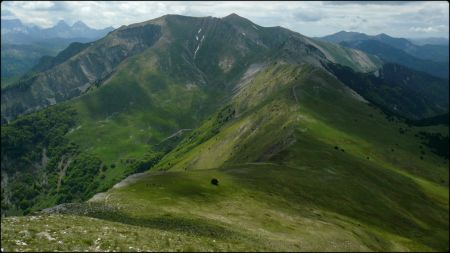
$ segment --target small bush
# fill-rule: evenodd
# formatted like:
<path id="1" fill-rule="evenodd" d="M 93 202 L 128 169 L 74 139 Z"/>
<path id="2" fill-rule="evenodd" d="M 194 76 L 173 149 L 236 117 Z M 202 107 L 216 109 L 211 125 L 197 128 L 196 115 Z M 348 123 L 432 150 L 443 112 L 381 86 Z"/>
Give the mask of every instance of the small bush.
<path id="1" fill-rule="evenodd" d="M 212 184 L 216 186 L 218 186 L 219 182 L 216 178 L 214 178 L 211 180 L 211 184 Z"/>

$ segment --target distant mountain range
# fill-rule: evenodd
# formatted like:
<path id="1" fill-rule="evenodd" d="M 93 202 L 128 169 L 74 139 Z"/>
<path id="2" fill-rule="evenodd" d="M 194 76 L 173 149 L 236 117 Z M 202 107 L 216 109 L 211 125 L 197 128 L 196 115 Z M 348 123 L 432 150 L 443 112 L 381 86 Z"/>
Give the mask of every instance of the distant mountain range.
<path id="1" fill-rule="evenodd" d="M 425 44 L 434 45 L 449 45 L 449 40 L 448 38 L 438 37 L 430 37 L 428 38 L 408 38 L 408 40 L 417 45 L 427 45 Z"/>
<path id="2" fill-rule="evenodd" d="M 368 40 L 381 42 L 395 48 L 402 50 L 411 55 L 418 58 L 436 61 L 448 61 L 448 45 L 433 45 L 429 44 L 425 45 L 417 45 L 413 43 L 407 39 L 403 38 L 395 38 L 390 36 L 383 33 L 376 35 L 371 36 L 363 33 L 342 31 L 337 33 L 330 35 L 322 37 L 322 39 L 332 42 L 339 43 L 344 42 L 363 41 Z"/>
<path id="3" fill-rule="evenodd" d="M 416 70 L 422 71 L 437 77 L 448 79 L 448 69 L 449 65 L 448 61 L 449 57 L 449 49 L 448 45 L 439 45 L 433 44 L 417 45 L 404 38 L 395 38 L 385 34 L 384 33 L 372 36 L 363 33 L 342 31 L 337 33 L 319 38 L 323 40 L 340 44 L 347 47 L 358 49 L 370 54 L 376 55 L 385 61 L 400 64 Z"/>
<path id="4" fill-rule="evenodd" d="M 55 38 L 62 39 L 87 38 L 94 40 L 102 37 L 115 28 L 109 27 L 102 29 L 94 29 L 89 27 L 81 21 L 77 21 L 71 27 L 63 20 L 59 21 L 55 26 L 48 28 L 42 28 L 35 26 L 26 26 L 18 19 L 1 19 L 1 27 L 2 43 L 17 44 L 30 44 L 34 42 L 40 42 Z"/>
<path id="5" fill-rule="evenodd" d="M 1 69 L 2 87 L 6 86 L 26 72 L 39 62 L 39 59 L 44 56 L 54 56 L 59 52 L 74 42 L 90 42 L 105 36 L 106 34 L 114 29 L 112 26 L 104 29 L 92 29 L 79 20 L 70 27 L 65 21 L 60 21 L 54 26 L 50 28 L 42 28 L 35 26 L 29 26 L 25 25 L 18 19 L 1 19 Z"/>

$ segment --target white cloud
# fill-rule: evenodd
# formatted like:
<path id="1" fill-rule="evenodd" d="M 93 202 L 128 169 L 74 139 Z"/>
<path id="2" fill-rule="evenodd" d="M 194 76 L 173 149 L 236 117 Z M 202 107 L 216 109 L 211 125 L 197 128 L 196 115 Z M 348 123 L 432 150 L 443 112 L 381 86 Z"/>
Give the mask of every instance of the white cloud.
<path id="1" fill-rule="evenodd" d="M 448 34 L 448 26 L 442 25 L 438 25 L 433 27 L 432 26 L 424 27 L 418 27 L 416 26 L 410 27 L 410 30 L 416 32 L 423 32 L 427 33 L 438 32 L 447 32 Z"/>
<path id="2" fill-rule="evenodd" d="M 182 2 L 177 1 L 171 2 L 93 2 L 71 1 L 69 2 L 1 2 L 2 16 L 11 16 L 11 13 L 25 23 L 34 24 L 45 27 L 51 26 L 63 19 L 70 24 L 80 20 L 92 27 L 99 28 L 110 26 L 118 27 L 155 18 L 167 14 L 175 14 L 195 16 L 206 16 L 223 17 L 231 13 L 236 13 L 262 26 L 282 26 L 309 36 L 321 36 L 342 30 L 363 32 L 369 34 L 385 33 L 396 37 L 412 37 L 435 36 L 448 37 L 449 7 L 448 2 L 429 2 L 425 1 L 397 2 L 379 2 L 375 1 L 361 2 L 249 2 L 242 1 L 220 2 L 198 2 L 194 1 Z M 2 14 L 8 11 L 8 15 Z"/>
<path id="3" fill-rule="evenodd" d="M 412 27 L 411 26 L 410 31 L 419 32 L 436 32 L 437 30 L 436 28 L 432 27 Z"/>
<path id="4" fill-rule="evenodd" d="M 2 10 L 1 13 L 1 18 L 4 19 L 11 19 L 15 18 L 14 12 L 13 14 L 11 11 L 6 10 Z"/>

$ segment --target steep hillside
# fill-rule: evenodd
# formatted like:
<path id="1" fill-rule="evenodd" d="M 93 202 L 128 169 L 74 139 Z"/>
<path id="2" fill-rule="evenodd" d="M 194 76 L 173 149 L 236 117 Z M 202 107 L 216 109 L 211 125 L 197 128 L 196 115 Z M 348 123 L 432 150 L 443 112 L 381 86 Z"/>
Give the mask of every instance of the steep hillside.
<path id="1" fill-rule="evenodd" d="M 50 69 L 55 66 L 62 63 L 81 51 L 87 47 L 93 43 L 91 43 L 72 42 L 65 49 L 58 53 L 55 57 L 47 56 L 40 58 L 38 64 L 37 64 L 31 69 L 31 73 L 40 72 L 46 71 L 46 70 Z"/>
<path id="2" fill-rule="evenodd" d="M 438 250 L 448 248 L 448 160 L 438 156 L 427 148 L 421 147 L 421 140 L 414 135 L 425 129 L 418 127 L 410 127 L 398 121 L 389 121 L 384 113 L 372 107 L 328 73 L 313 67 L 301 67 L 286 65 L 275 65 L 261 71 L 249 82 L 240 88 L 230 103 L 184 140 L 172 152 L 165 156 L 152 170 L 168 170 L 167 174 L 148 174 L 136 183 L 107 193 L 107 204 L 133 203 L 132 196 L 147 199 L 151 203 L 167 194 L 196 203 L 189 211 L 193 215 L 223 222 L 219 217 L 234 217 L 225 214 L 229 209 L 216 207 L 221 204 L 228 205 L 237 201 L 228 190 L 244 188 L 251 192 L 238 194 L 243 203 L 250 203 L 243 213 L 253 218 L 243 220 L 248 231 L 254 233 L 259 229 L 269 230 L 266 236 L 268 242 L 282 232 L 285 239 L 294 236 L 301 225 L 295 225 L 291 222 L 301 216 L 315 213 L 309 207 L 345 216 L 353 221 L 340 224 L 348 230 L 352 227 L 362 229 L 363 233 L 374 233 L 381 238 L 366 241 L 360 233 L 356 242 L 350 239 L 347 247 L 367 247 L 373 250 L 403 250 L 423 247 Z M 255 203 L 273 203 L 262 210 L 279 210 L 286 215 L 275 227 L 265 226 L 273 217 L 262 217 L 251 212 Z M 176 176 L 201 179 L 197 190 L 173 180 L 173 186 L 161 182 Z M 183 210 L 182 205 L 169 201 L 160 200 L 159 207 L 174 215 Z M 208 176 L 219 180 L 219 188 L 223 195 L 204 188 L 208 183 Z M 336 225 L 332 214 L 321 213 L 318 219 Z M 298 242 L 304 247 L 307 242 L 315 236 L 311 234 Z M 329 230 L 320 228 L 317 233 L 326 235 Z M 441 127 L 438 131 L 448 135 L 448 129 Z M 221 168 L 202 173 L 197 170 Z M 325 244 L 315 250 L 322 250 L 330 247 Z M 215 199 L 196 202 L 197 198 Z M 344 244 L 340 244 L 337 249 L 346 250 Z M 156 185 L 163 185 L 163 190 L 156 190 Z M 405 243 L 401 237 L 417 244 Z M 352 222 L 358 222 L 362 228 Z M 156 213 L 163 213 L 159 208 Z"/>
<path id="3" fill-rule="evenodd" d="M 76 38 L 72 39 L 60 39 L 48 40 L 45 42 L 26 45 L 2 44 L 2 62 L 1 66 L 2 70 L 2 78 L 1 87 L 2 89 L 18 81 L 19 79 L 34 75 L 37 72 L 41 72 L 49 69 L 66 60 L 88 45 L 90 43 L 81 43 L 90 40 L 83 38 Z M 22 76 L 27 73 L 27 76 Z"/>
<path id="4" fill-rule="evenodd" d="M 86 43 L 93 40 L 86 38 L 77 38 L 63 39 L 55 38 L 53 39 L 48 39 L 44 41 L 30 44 L 12 44 L 2 43 L 1 48 L 2 52 L 1 57 L 1 63 L 2 69 L 1 73 L 2 81 L 2 89 L 10 84 L 12 84 L 22 77 L 22 75 L 27 74 L 34 66 L 39 66 L 41 60 L 51 59 L 67 47 L 72 43 Z"/>
<path id="5" fill-rule="evenodd" d="M 107 78 L 115 69 L 120 62 L 130 55 L 140 52 L 158 40 L 161 35 L 159 26 L 151 25 L 141 27 L 127 30 L 119 29 L 106 38 L 100 40 L 93 45 L 85 49 L 64 62 L 47 71 L 32 76 L 28 76 L 14 84 L 13 84 L 2 91 L 2 119 L 9 120 L 20 114 L 36 110 L 79 95 L 87 89 L 91 84 Z"/>
<path id="6" fill-rule="evenodd" d="M 320 50 L 323 60 L 330 61 L 351 67 L 358 71 L 375 71 L 382 63 L 376 58 L 368 56 L 359 51 L 348 49 L 330 44 L 325 47 L 297 33 L 281 28 L 270 28 L 258 27 L 244 18 L 229 16 L 222 19 L 214 18 L 195 18 L 172 15 L 168 15 L 161 18 L 120 28 L 57 65 L 45 71 L 27 75 L 3 91 L 1 108 L 2 112 L 2 121 L 10 121 L 19 115 L 40 109 L 81 95 L 91 86 L 104 84 L 127 59 L 134 55 L 138 55 L 149 49 L 157 48 L 161 45 L 167 45 L 169 53 L 181 55 L 182 65 L 196 65 L 190 68 L 201 70 L 195 75 L 205 75 L 212 82 L 221 82 L 223 86 L 226 79 L 235 78 L 239 71 L 248 62 L 262 61 L 272 49 L 276 51 L 289 37 L 300 42 Z M 169 69 L 164 69 L 178 74 L 178 69 Z M 299 57 L 299 61 L 308 62 Z M 239 62 L 242 57 L 244 62 Z"/>
<path id="7" fill-rule="evenodd" d="M 147 173 L 137 175 L 120 183 L 112 189 L 93 198 L 90 203 L 62 205 L 45 211 L 48 216 L 37 216 L 3 219 L 2 240 L 5 249 L 26 249 L 23 245 L 44 250 L 189 250 L 193 251 L 216 250 L 249 250 L 368 251 L 448 250 L 448 161 L 430 152 L 414 134 L 420 131 L 440 132 L 448 135 L 448 128 L 407 127 L 403 122 L 388 120 L 384 113 L 373 107 L 330 74 L 312 65 L 268 64 L 255 72 L 253 66 L 237 87 L 231 101 L 190 134 Z M 26 230 L 26 234 L 16 246 L 18 233 Z M 48 225 L 45 234 L 36 235 L 44 224 Z M 425 153 L 423 160 L 417 156 L 421 151 Z M 47 243 L 48 239 L 62 243 Z M 215 177 L 217 185 L 210 184 Z M 69 238 L 63 234 L 77 235 Z M 397 128 L 406 129 L 403 134 Z"/>
<path id="8" fill-rule="evenodd" d="M 344 83 L 353 89 L 372 103 L 378 106 L 388 114 L 395 115 L 403 118 L 415 120 L 439 115 L 448 112 L 449 102 L 448 92 L 449 88 L 447 80 L 437 78 L 421 72 L 416 72 L 403 66 L 395 64 L 386 64 L 374 74 L 357 73 L 350 68 L 334 64 L 329 66 L 331 72 Z"/>

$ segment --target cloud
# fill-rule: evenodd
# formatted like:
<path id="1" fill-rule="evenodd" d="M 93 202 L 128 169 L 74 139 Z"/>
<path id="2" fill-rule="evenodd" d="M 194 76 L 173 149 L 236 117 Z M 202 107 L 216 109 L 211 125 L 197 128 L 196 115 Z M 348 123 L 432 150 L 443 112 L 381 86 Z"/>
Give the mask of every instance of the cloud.
<path id="1" fill-rule="evenodd" d="M 410 30 L 416 32 L 434 32 L 438 30 L 433 27 L 410 27 L 409 31 Z"/>
<path id="2" fill-rule="evenodd" d="M 314 1 L 296 2 L 263 2 L 219 1 L 215 2 L 207 1 L 190 1 L 186 2 L 178 1 L 165 2 L 117 1 L 112 2 L 92 1 L 25 2 L 5 1 L 1 3 L 2 17 L 13 16 L 5 13 L 13 14 L 24 23 L 47 27 L 52 26 L 62 19 L 71 24 L 79 20 L 94 28 L 102 28 L 110 26 L 117 28 L 121 26 L 153 19 L 166 14 L 176 14 L 201 17 L 209 16 L 222 17 L 235 13 L 263 26 L 282 26 L 309 36 L 322 36 L 344 30 L 352 30 L 369 34 L 385 33 L 397 37 L 421 37 L 425 36 L 442 37 L 448 37 L 449 7 L 448 2 L 409 1 L 383 2 L 374 1 L 356 2 L 349 1 L 323 2 Z"/>
<path id="3" fill-rule="evenodd" d="M 303 12 L 299 12 L 294 14 L 295 19 L 298 20 L 308 22 L 313 22 L 318 21 L 322 19 L 322 16 L 317 14 L 307 13 Z"/>
<path id="4" fill-rule="evenodd" d="M 409 28 L 410 31 L 419 32 L 431 33 L 432 32 L 442 32 L 446 30 L 448 31 L 448 26 L 442 25 L 438 25 L 440 26 L 431 27 L 433 26 L 423 27 L 418 27 L 414 26 Z"/>
<path id="5" fill-rule="evenodd" d="M 404 5 L 414 3 L 414 1 L 326 1 L 323 3 L 330 5 L 395 5 Z"/>
<path id="6" fill-rule="evenodd" d="M 14 12 L 13 14 L 11 11 L 5 10 L 2 9 L 1 12 L 1 18 L 4 19 L 11 19 L 15 18 Z"/>
<path id="7" fill-rule="evenodd" d="M 14 2 L 15 5 L 20 7 L 26 10 L 34 10 L 32 11 L 39 10 L 48 10 L 52 8 L 55 4 L 53 2 L 49 1 L 37 1 L 35 2 L 31 1 L 23 2 L 17 1 L 19 2 Z"/>

